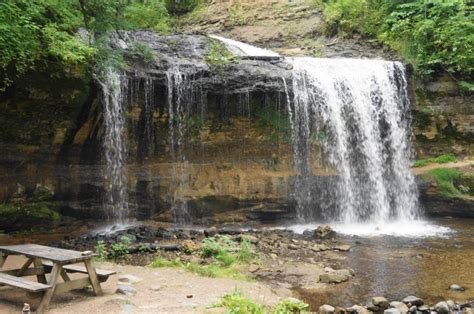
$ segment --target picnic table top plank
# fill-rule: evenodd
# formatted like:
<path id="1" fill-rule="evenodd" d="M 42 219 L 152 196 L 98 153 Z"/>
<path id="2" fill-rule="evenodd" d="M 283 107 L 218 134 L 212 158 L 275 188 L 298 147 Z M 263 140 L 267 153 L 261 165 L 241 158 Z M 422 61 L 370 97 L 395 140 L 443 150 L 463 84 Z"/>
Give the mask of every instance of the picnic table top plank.
<path id="1" fill-rule="evenodd" d="M 3 273 L 0 273 L 0 282 L 4 284 L 16 287 L 30 291 L 34 292 L 38 292 L 47 290 L 51 288 L 52 286 L 24 279 L 23 278 Z"/>
<path id="2" fill-rule="evenodd" d="M 32 258 L 38 258 L 58 263 L 64 264 L 75 263 L 87 260 L 95 256 L 95 254 L 82 255 L 82 252 L 71 250 L 57 248 L 34 244 L 21 244 L 23 245 L 0 246 L 0 252 L 11 254 L 18 254 L 26 256 Z"/>

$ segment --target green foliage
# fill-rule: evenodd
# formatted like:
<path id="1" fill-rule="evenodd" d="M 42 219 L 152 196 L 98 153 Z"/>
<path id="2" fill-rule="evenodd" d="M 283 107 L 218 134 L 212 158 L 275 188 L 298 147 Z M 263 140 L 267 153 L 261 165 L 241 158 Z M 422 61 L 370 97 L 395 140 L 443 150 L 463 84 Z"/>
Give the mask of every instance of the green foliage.
<path id="1" fill-rule="evenodd" d="M 300 300 L 292 298 L 288 298 L 281 301 L 277 304 L 271 309 L 271 313 L 276 314 L 304 313 L 305 312 L 309 309 L 309 305 L 305 303 Z"/>
<path id="2" fill-rule="evenodd" d="M 5 0 L 0 3 L 0 75 L 2 81 L 0 88 L 7 86 L 17 77 L 31 69 L 40 61 L 60 62 L 65 66 L 102 63 L 104 59 L 111 54 L 104 49 L 107 36 L 111 31 L 144 28 L 163 33 L 169 32 L 169 17 L 164 3 L 160 0 L 22 0 Z M 80 36 L 75 33 L 82 27 L 88 30 L 88 34 Z"/>
<path id="3" fill-rule="evenodd" d="M 461 193 L 456 186 L 456 182 L 460 179 L 461 174 L 458 170 L 454 169 L 442 168 L 434 169 L 429 173 L 437 183 L 437 188 L 439 195 L 445 198 L 452 198 L 457 197 L 461 195 Z"/>
<path id="4" fill-rule="evenodd" d="M 383 1 L 371 0 L 328 0 L 324 6 L 325 32 L 329 35 L 351 36 L 356 33 L 372 38 L 376 38 L 400 53 L 406 60 L 414 64 L 418 74 L 424 77 L 428 77 L 440 70 L 445 70 L 458 79 L 461 87 L 467 91 L 473 91 L 472 80 L 474 69 L 474 20 L 467 0 L 452 0 L 448 1 L 440 0 L 387 0 Z"/>
<path id="5" fill-rule="evenodd" d="M 229 236 L 225 235 L 216 235 L 218 236 L 211 237 L 204 239 L 201 248 L 201 256 L 205 258 L 212 257 L 224 264 L 225 266 L 229 266 L 234 263 L 235 263 L 237 259 L 234 253 L 238 250 L 236 241 L 231 240 Z"/>
<path id="6" fill-rule="evenodd" d="M 257 111 L 256 115 L 259 119 L 259 127 L 264 128 L 268 128 L 272 130 L 270 133 L 267 133 L 268 138 L 273 141 L 278 141 L 282 140 L 284 141 L 288 141 L 290 137 L 290 123 L 287 115 L 283 114 L 277 110 L 273 108 L 263 108 Z"/>
<path id="7" fill-rule="evenodd" d="M 162 34 L 166 34 L 170 32 L 169 21 L 169 16 L 165 4 L 160 0 L 147 0 L 143 1 L 135 1 L 125 8 L 124 13 L 124 18 L 128 23 L 128 28 L 133 29 L 150 29 Z"/>
<path id="8" fill-rule="evenodd" d="M 265 306 L 257 303 L 247 297 L 243 296 L 241 292 L 236 291 L 236 292 L 224 295 L 219 301 L 219 302 L 214 305 L 216 307 L 223 307 L 226 309 L 226 313 L 231 314 L 262 314 L 266 313 Z"/>
<path id="9" fill-rule="evenodd" d="M 452 162 L 457 162 L 457 158 L 454 155 L 450 154 L 444 154 L 446 155 L 441 155 L 435 158 L 424 159 L 415 161 L 414 166 L 415 167 L 422 167 L 433 163 L 442 164 Z"/>
<path id="10" fill-rule="evenodd" d="M 235 314 L 262 314 L 269 313 L 278 314 L 305 313 L 309 307 L 309 305 L 297 299 L 291 298 L 285 299 L 273 306 L 268 308 L 255 302 L 251 299 L 246 297 L 239 291 L 234 291 L 236 292 L 225 294 L 213 307 L 224 307 L 226 313 Z"/>
<path id="11" fill-rule="evenodd" d="M 132 58 L 136 59 L 140 59 L 144 61 L 146 63 L 150 63 L 154 61 L 155 59 L 155 54 L 153 50 L 148 46 L 145 44 L 139 42 L 135 42 L 128 52 Z"/>
<path id="12" fill-rule="evenodd" d="M 442 68 L 453 74 L 461 74 L 467 78 L 474 73 L 474 20 L 466 0 L 457 0 L 445 1 L 439 0 L 427 1 L 417 0 L 411 1 L 394 2 L 391 6 L 387 7 L 388 14 L 385 19 L 383 29 L 380 38 L 393 48 L 401 52 L 411 60 L 415 61 L 415 65 L 419 73 L 424 76 L 429 76 L 438 69 Z"/>
<path id="13" fill-rule="evenodd" d="M 170 13 L 175 14 L 179 14 L 177 15 L 184 14 L 190 12 L 194 9 L 203 5 L 207 5 L 208 1 L 206 0 L 165 0 L 166 6 L 166 7 Z"/>
<path id="14" fill-rule="evenodd" d="M 17 221 L 20 222 L 39 222 L 59 221 L 61 217 L 56 211 L 50 208 L 51 205 L 49 201 L 53 195 L 53 193 L 47 186 L 37 185 L 33 193 L 27 195 L 23 186 L 18 185 L 17 190 L 9 201 L 4 203 L 0 203 L 0 220 L 3 220 L 13 222 Z"/>
<path id="15" fill-rule="evenodd" d="M 110 258 L 115 259 L 119 257 L 128 255 L 129 254 L 128 247 L 130 246 L 131 242 L 130 238 L 126 236 L 122 236 L 120 239 L 120 242 L 112 244 L 110 253 L 108 254 Z"/>
<path id="16" fill-rule="evenodd" d="M 229 267 L 217 264 L 202 265 L 194 262 L 184 263 L 178 259 L 172 260 L 168 260 L 162 257 L 159 257 L 152 262 L 149 266 L 152 267 L 166 267 L 179 268 L 196 274 L 201 276 L 215 278 L 229 278 L 241 280 L 248 280 L 248 278 L 240 273 L 239 269 L 235 267 Z"/>
<path id="17" fill-rule="evenodd" d="M 107 260 L 107 251 L 105 243 L 103 240 L 99 240 L 95 248 L 96 252 L 98 255 L 97 259 L 100 261 L 104 261 Z"/>
<path id="18" fill-rule="evenodd" d="M 210 65 L 215 66 L 222 70 L 224 66 L 230 63 L 234 62 L 238 62 L 239 58 L 234 55 L 223 45 L 217 41 L 212 41 L 211 47 L 209 52 L 206 57 L 206 62 Z"/>
<path id="19" fill-rule="evenodd" d="M 326 28 L 325 32 L 329 35 L 334 35 L 338 34 L 344 37 L 352 36 L 354 33 L 358 33 L 366 35 L 375 35 L 377 30 L 381 23 L 381 17 L 382 13 L 380 9 L 380 1 L 368 0 L 332 0 L 327 2 L 323 12 L 324 16 L 324 20 L 326 24 Z"/>

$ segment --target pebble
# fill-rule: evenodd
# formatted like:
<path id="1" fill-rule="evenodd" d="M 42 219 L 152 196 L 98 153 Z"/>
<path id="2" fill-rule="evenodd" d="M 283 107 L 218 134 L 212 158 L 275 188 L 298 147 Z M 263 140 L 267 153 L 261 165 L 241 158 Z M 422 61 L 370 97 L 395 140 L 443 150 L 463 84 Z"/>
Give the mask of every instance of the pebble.
<path id="1" fill-rule="evenodd" d="M 452 284 L 451 286 L 450 284 L 449 290 L 457 292 L 460 292 L 465 291 L 465 288 L 461 286 L 456 284 Z"/>
<path id="2" fill-rule="evenodd" d="M 130 286 L 124 285 L 118 285 L 115 293 L 122 294 L 129 296 L 134 295 L 137 293 L 136 289 Z"/>
<path id="3" fill-rule="evenodd" d="M 384 314 L 402 314 L 402 313 L 399 309 L 395 308 L 392 308 L 384 310 Z"/>
<path id="4" fill-rule="evenodd" d="M 150 286 L 150 290 L 154 291 L 158 291 L 162 289 L 162 285 L 158 284 L 155 284 Z"/>
<path id="5" fill-rule="evenodd" d="M 118 281 L 121 283 L 125 283 L 134 284 L 142 281 L 143 279 L 139 277 L 130 274 L 127 274 L 119 276 Z"/>

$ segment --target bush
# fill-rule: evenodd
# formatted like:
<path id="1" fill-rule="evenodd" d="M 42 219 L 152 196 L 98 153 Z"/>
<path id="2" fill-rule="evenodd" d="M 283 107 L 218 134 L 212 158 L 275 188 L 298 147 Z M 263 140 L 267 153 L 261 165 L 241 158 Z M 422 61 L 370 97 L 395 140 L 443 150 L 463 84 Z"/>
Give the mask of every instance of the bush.
<path id="1" fill-rule="evenodd" d="M 239 292 L 235 292 L 233 293 L 224 295 L 219 302 L 215 304 L 215 307 L 223 307 L 226 309 L 226 313 L 237 314 L 262 314 L 266 313 L 264 306 L 256 303 L 250 299 L 245 297 Z"/>
<path id="2" fill-rule="evenodd" d="M 167 0 L 165 1 L 167 10 L 171 13 L 180 15 L 183 14 L 190 12 L 197 7 L 203 4 L 207 4 L 208 0 Z"/>
<path id="3" fill-rule="evenodd" d="M 433 169 L 430 173 L 433 178 L 437 184 L 437 188 L 439 195 L 446 198 L 450 198 L 457 197 L 461 195 L 461 193 L 456 186 L 456 182 L 460 179 L 461 173 L 455 169 L 439 168 L 437 169 Z"/>

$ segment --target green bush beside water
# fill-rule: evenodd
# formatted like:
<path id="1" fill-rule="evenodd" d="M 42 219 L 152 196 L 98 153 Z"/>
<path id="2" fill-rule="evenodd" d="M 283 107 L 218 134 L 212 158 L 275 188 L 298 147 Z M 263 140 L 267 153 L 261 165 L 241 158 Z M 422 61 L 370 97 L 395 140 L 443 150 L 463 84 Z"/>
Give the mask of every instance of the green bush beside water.
<path id="1" fill-rule="evenodd" d="M 430 176 L 434 179 L 437 185 L 437 189 L 440 196 L 446 198 L 453 198 L 460 197 L 464 194 L 470 194 L 474 191 L 470 188 L 474 181 L 471 175 L 463 175 L 460 171 L 456 169 L 438 168 L 439 169 L 434 169 L 430 172 Z"/>

